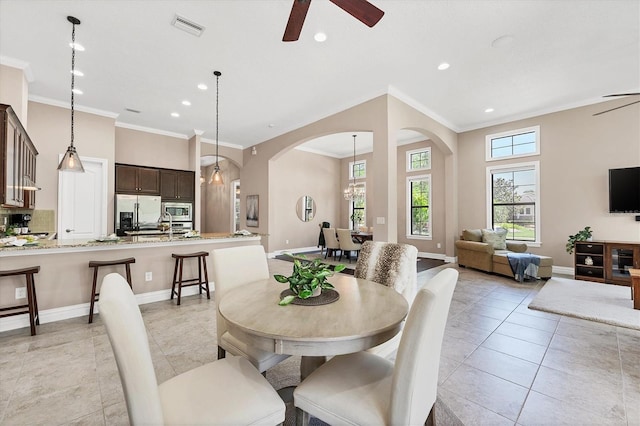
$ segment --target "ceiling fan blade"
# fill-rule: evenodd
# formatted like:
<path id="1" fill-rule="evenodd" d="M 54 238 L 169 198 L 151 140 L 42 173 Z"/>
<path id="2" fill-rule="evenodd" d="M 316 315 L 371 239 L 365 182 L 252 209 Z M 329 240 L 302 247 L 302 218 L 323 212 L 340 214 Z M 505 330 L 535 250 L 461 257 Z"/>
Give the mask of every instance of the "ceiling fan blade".
<path id="1" fill-rule="evenodd" d="M 596 116 L 609 112 L 622 108 L 628 106 L 638 103 L 640 103 L 640 100 L 639 100 L 620 106 L 607 110 L 593 114 L 593 116 Z"/>
<path id="2" fill-rule="evenodd" d="M 603 97 L 609 97 L 626 96 L 635 96 L 640 95 L 640 92 L 636 93 L 629 93 L 617 94 L 603 95 Z"/>
<path id="3" fill-rule="evenodd" d="M 285 42 L 294 41 L 298 41 L 311 1 L 312 0 L 293 0 L 293 3 L 291 11 L 284 34 L 282 41 Z"/>
<path id="4" fill-rule="evenodd" d="M 384 12 L 372 4 L 365 0 L 329 0 L 333 3 L 341 8 L 348 13 L 368 26 L 372 27 L 378 23 L 383 16 Z"/>

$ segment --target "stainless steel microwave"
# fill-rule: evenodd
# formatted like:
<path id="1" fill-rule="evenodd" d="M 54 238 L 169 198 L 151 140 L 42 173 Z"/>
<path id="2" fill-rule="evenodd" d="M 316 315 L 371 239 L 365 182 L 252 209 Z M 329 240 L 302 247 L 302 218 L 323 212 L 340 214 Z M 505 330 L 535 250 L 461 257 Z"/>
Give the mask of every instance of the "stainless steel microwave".
<path id="1" fill-rule="evenodd" d="M 166 202 L 162 202 L 162 211 L 163 217 L 167 213 L 171 215 L 173 221 L 192 221 L 192 204 L 190 203 Z"/>

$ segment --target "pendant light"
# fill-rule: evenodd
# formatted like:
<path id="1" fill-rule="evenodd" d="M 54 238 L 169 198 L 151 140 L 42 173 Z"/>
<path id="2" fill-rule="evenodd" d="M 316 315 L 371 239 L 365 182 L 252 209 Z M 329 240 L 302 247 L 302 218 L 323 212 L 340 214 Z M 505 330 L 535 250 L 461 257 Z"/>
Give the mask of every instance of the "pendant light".
<path id="1" fill-rule="evenodd" d="M 217 185 L 222 185 L 224 184 L 218 161 L 219 161 L 218 150 L 219 118 L 219 77 L 221 76 L 221 72 L 217 71 L 212 72 L 216 77 L 216 163 L 214 167 L 214 170 L 209 181 L 210 184 Z"/>
<path id="2" fill-rule="evenodd" d="M 75 74 L 75 51 L 76 47 L 75 40 L 75 26 L 81 23 L 78 19 L 72 16 L 68 16 L 67 19 L 72 25 L 72 50 L 71 73 L 71 135 L 70 144 L 63 158 L 58 167 L 59 171 L 83 172 L 85 171 L 76 150 L 74 143 L 74 96 Z"/>
<path id="3" fill-rule="evenodd" d="M 353 177 L 352 183 L 349 183 L 348 187 L 344 189 L 344 198 L 349 201 L 355 202 L 362 201 L 365 196 L 365 186 L 361 183 L 356 183 L 355 171 L 354 171 L 356 160 L 356 136 L 358 135 L 353 135 L 353 161 L 351 169 L 351 173 Z"/>

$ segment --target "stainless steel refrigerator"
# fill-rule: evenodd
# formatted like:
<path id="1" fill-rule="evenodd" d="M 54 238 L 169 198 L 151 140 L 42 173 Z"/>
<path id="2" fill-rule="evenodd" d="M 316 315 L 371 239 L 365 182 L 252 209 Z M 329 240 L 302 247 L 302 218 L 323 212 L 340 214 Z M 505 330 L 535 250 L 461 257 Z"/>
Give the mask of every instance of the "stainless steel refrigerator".
<path id="1" fill-rule="evenodd" d="M 125 231 L 153 230 L 157 229 L 157 224 L 161 214 L 161 196 L 141 196 L 120 194 L 116 194 L 116 199 L 115 206 L 116 210 L 115 219 L 115 230 L 118 235 L 125 235 Z"/>

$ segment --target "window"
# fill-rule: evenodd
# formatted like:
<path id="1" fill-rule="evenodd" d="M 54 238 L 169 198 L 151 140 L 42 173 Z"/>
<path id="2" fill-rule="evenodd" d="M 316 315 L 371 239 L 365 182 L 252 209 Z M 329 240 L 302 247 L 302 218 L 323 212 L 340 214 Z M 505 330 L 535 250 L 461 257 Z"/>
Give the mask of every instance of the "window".
<path id="1" fill-rule="evenodd" d="M 349 179 L 353 179 L 353 178 L 357 179 L 366 178 L 366 160 L 361 160 L 349 163 Z"/>
<path id="2" fill-rule="evenodd" d="M 507 239 L 525 241 L 532 246 L 539 244 L 540 228 L 540 195 L 539 162 L 532 162 L 492 167 L 487 167 L 487 182 L 488 228 L 495 228 L 499 227 L 507 229 Z"/>
<path id="3" fill-rule="evenodd" d="M 490 161 L 529 156 L 540 155 L 539 137 L 540 129 L 538 125 L 533 127 L 495 134 L 486 136 L 486 161 Z"/>
<path id="4" fill-rule="evenodd" d="M 406 156 L 407 171 L 427 170 L 431 169 L 431 147 L 424 148 L 415 150 L 407 151 Z"/>
<path id="5" fill-rule="evenodd" d="M 432 234 L 431 227 L 431 175 L 422 175 L 420 176 L 412 176 L 407 178 L 407 237 L 412 238 L 431 239 Z"/>
<path id="6" fill-rule="evenodd" d="M 349 210 L 350 226 L 352 230 L 358 230 L 362 226 L 366 226 L 366 188 L 365 193 L 361 200 L 349 203 Z"/>

